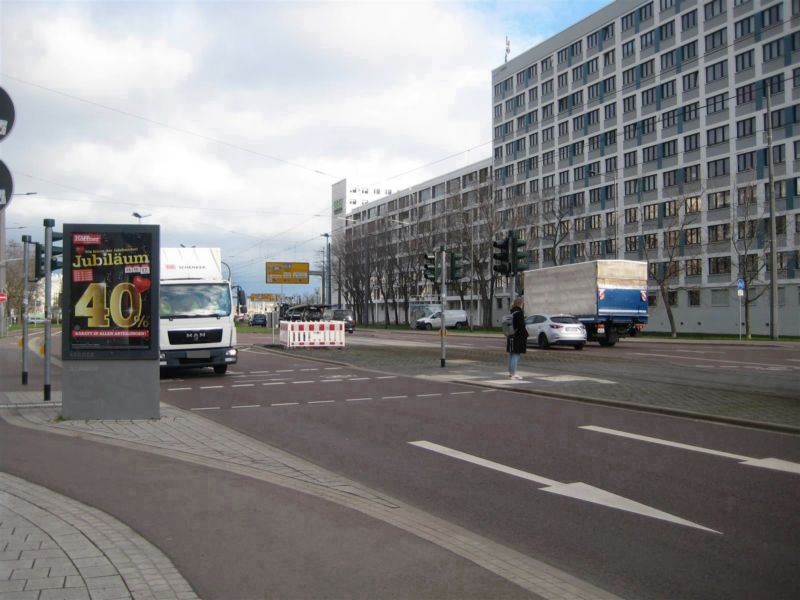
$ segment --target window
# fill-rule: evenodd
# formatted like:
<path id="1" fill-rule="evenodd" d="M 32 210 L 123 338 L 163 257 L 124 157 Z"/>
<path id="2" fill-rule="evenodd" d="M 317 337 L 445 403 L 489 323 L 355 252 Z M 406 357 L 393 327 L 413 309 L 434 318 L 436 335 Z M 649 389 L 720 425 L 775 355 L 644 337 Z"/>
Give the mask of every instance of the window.
<path id="1" fill-rule="evenodd" d="M 529 143 L 529 147 L 534 147 L 538 146 L 538 132 L 535 132 L 530 134 L 528 139 Z"/>
<path id="2" fill-rule="evenodd" d="M 654 76 L 654 69 L 655 63 L 654 59 L 650 60 L 640 64 L 640 75 L 641 79 L 645 79 Z"/>
<path id="3" fill-rule="evenodd" d="M 699 103 L 696 102 L 691 104 L 685 105 L 683 109 L 683 118 L 684 122 L 689 122 L 698 119 L 698 115 Z"/>
<path id="4" fill-rule="evenodd" d="M 673 109 L 675 110 L 668 111 L 662 114 L 662 128 L 666 129 L 667 128 L 675 126 L 677 124 L 679 111 L 681 109 Z"/>
<path id="5" fill-rule="evenodd" d="M 652 2 L 639 8 L 639 21 L 645 21 L 653 17 L 653 6 Z"/>
<path id="6" fill-rule="evenodd" d="M 671 170 L 663 173 L 663 187 L 670 187 L 678 185 L 679 181 L 679 170 Z"/>
<path id="7" fill-rule="evenodd" d="M 615 77 L 613 76 L 603 80 L 603 90 L 605 94 L 611 93 L 616 89 L 615 84 Z"/>
<path id="8" fill-rule="evenodd" d="M 659 212 L 657 204 L 653 204 L 649 205 L 642 206 L 643 220 L 657 220 Z"/>
<path id="9" fill-rule="evenodd" d="M 662 41 L 670 39 L 674 37 L 675 29 L 674 20 L 662 24 L 659 28 L 659 36 Z"/>
<path id="10" fill-rule="evenodd" d="M 782 4 L 776 4 L 762 11 L 761 12 L 761 18 L 762 28 L 768 28 L 781 22 L 781 12 Z"/>
<path id="11" fill-rule="evenodd" d="M 587 36 L 587 49 L 591 49 L 598 45 L 600 32 L 598 31 Z"/>
<path id="12" fill-rule="evenodd" d="M 559 137 L 568 136 L 569 132 L 569 123 L 568 121 L 564 121 L 560 123 L 559 123 L 558 127 L 559 131 Z"/>
<path id="13" fill-rule="evenodd" d="M 730 274 L 731 261 L 729 256 L 724 256 L 720 257 L 709 257 L 709 273 L 713 275 L 716 274 Z M 712 290 L 712 295 L 713 297 L 713 292 L 718 290 Z M 727 290 L 723 290 L 727 293 Z"/>
<path id="14" fill-rule="evenodd" d="M 616 103 L 612 103 L 604 106 L 604 115 L 606 120 L 614 119 L 616 116 Z"/>
<path id="15" fill-rule="evenodd" d="M 637 134 L 637 123 L 632 123 L 624 126 L 624 140 L 630 140 L 636 138 Z"/>
<path id="16" fill-rule="evenodd" d="M 677 154 L 677 140 L 671 140 L 663 143 L 662 146 L 662 157 L 667 158 L 673 156 Z"/>
<path id="17" fill-rule="evenodd" d="M 636 67 L 631 67 L 623 72 L 623 86 L 627 87 L 635 84 L 636 80 Z"/>
<path id="18" fill-rule="evenodd" d="M 674 5 L 674 1 L 676 0 L 660 0 L 660 8 L 661 12 L 673 7 Z"/>
<path id="19" fill-rule="evenodd" d="M 625 223 L 627 224 L 634 223 L 638 222 L 638 212 L 639 214 L 638 208 L 634 207 L 635 208 L 629 208 L 625 209 Z"/>
<path id="20" fill-rule="evenodd" d="M 702 205 L 700 197 L 696 196 L 691 197 L 687 197 L 685 201 L 685 210 L 686 214 L 700 213 L 702 209 Z"/>
<path id="21" fill-rule="evenodd" d="M 707 114 L 713 114 L 717 112 L 721 112 L 727 108 L 727 93 L 723 93 L 710 97 L 707 102 Z"/>
<path id="22" fill-rule="evenodd" d="M 544 58 L 541 62 L 541 70 L 544 74 L 545 71 L 551 70 L 553 65 L 552 62 L 552 56 Z"/>
<path id="23" fill-rule="evenodd" d="M 542 95 L 552 94 L 553 92 L 553 81 L 554 80 L 550 79 L 542 83 L 541 87 Z"/>
<path id="24" fill-rule="evenodd" d="M 589 86 L 588 91 L 588 99 L 591 100 L 598 98 L 600 94 L 600 83 L 596 83 Z"/>
<path id="25" fill-rule="evenodd" d="M 739 87 L 736 91 L 737 101 L 737 105 L 748 103 L 754 101 L 754 95 L 755 87 L 753 83 Z"/>
<path id="26" fill-rule="evenodd" d="M 635 166 L 637 163 L 637 153 L 634 149 L 634 151 L 628 152 L 624 154 L 624 166 L 627 168 Z"/>
<path id="27" fill-rule="evenodd" d="M 697 289 L 690 289 L 692 290 L 687 290 L 688 304 L 691 307 L 701 306 L 701 290 Z"/>
<path id="28" fill-rule="evenodd" d="M 697 26 L 697 10 L 695 9 L 683 14 L 681 18 L 682 27 L 682 31 L 684 32 Z"/>
<path id="29" fill-rule="evenodd" d="M 559 88 L 563 88 L 568 87 L 568 75 L 566 72 L 559 75 L 558 76 L 558 86 Z"/>
<path id="30" fill-rule="evenodd" d="M 755 158 L 756 154 L 755 151 L 751 151 L 737 155 L 737 172 L 741 172 L 749 170 L 753 170 L 755 167 Z"/>
<path id="31" fill-rule="evenodd" d="M 640 123 L 640 127 L 643 135 L 647 135 L 656 131 L 656 116 L 650 117 L 641 121 Z"/>
<path id="32" fill-rule="evenodd" d="M 655 29 L 645 33 L 640 36 L 640 49 L 643 51 L 648 48 L 654 45 L 655 37 Z"/>
<path id="33" fill-rule="evenodd" d="M 661 95 L 662 99 L 665 99 L 673 97 L 676 95 L 676 91 L 675 80 L 671 80 L 661 84 Z"/>
<path id="34" fill-rule="evenodd" d="M 699 245 L 701 242 L 701 228 L 697 227 L 698 228 L 689 228 L 685 230 L 684 235 L 685 245 Z"/>
<path id="35" fill-rule="evenodd" d="M 704 5 L 705 20 L 707 21 L 725 12 L 726 10 L 726 0 L 713 0 Z"/>
<path id="36" fill-rule="evenodd" d="M 713 128 L 707 130 L 707 145 L 710 146 L 721 143 L 727 141 L 728 137 L 728 126 L 724 125 L 719 127 Z"/>
<path id="37" fill-rule="evenodd" d="M 623 112 L 626 113 L 631 112 L 635 112 L 636 108 L 636 97 L 634 94 L 623 99 Z"/>
<path id="38" fill-rule="evenodd" d="M 642 105 L 645 106 L 655 103 L 656 99 L 656 89 L 655 87 L 643 91 L 641 94 L 642 101 Z"/>
<path id="39" fill-rule="evenodd" d="M 638 193 L 638 179 L 632 179 L 624 181 L 625 195 L 633 195 Z"/>
<path id="40" fill-rule="evenodd" d="M 603 54 L 604 62 L 604 68 L 615 64 L 615 52 L 613 49 Z"/>
<path id="41" fill-rule="evenodd" d="M 658 159 L 658 145 L 655 145 L 643 148 L 642 153 L 642 162 L 645 163 L 654 161 Z"/>
<path id="42" fill-rule="evenodd" d="M 658 248 L 658 237 L 656 233 L 651 233 L 643 236 L 645 248 L 649 250 L 653 250 Z"/>
<path id="43" fill-rule="evenodd" d="M 674 68 L 676 61 L 675 59 L 676 55 L 676 50 L 672 50 L 661 55 L 661 71 L 663 72 Z"/>
<path id="44" fill-rule="evenodd" d="M 727 77 L 727 60 L 723 60 L 719 62 L 706 67 L 706 83 L 710 83 Z"/>
<path id="45" fill-rule="evenodd" d="M 689 259 L 685 261 L 685 272 L 687 276 L 697 276 L 702 275 L 702 263 L 701 259 Z"/>
<path id="46" fill-rule="evenodd" d="M 691 182 L 698 181 L 700 178 L 700 164 L 684 167 L 684 181 L 688 183 Z"/>
<path id="47" fill-rule="evenodd" d="M 738 40 L 744 37 L 752 34 L 754 29 L 754 16 L 749 16 L 734 23 L 734 29 L 735 39 Z"/>
<path id="48" fill-rule="evenodd" d="M 746 70 L 753 68 L 754 64 L 754 50 L 751 49 L 736 55 L 735 58 L 735 67 L 737 73 Z"/>
<path id="49" fill-rule="evenodd" d="M 709 193 L 707 197 L 708 207 L 709 210 L 728 207 L 730 203 L 730 192 L 728 189 L 723 191 Z"/>
<path id="50" fill-rule="evenodd" d="M 699 72 L 696 71 L 683 75 L 682 79 L 683 85 L 683 91 L 687 92 L 698 88 L 698 73 Z"/>
<path id="51" fill-rule="evenodd" d="M 638 236 L 630 236 L 625 238 L 625 252 L 634 252 L 638 251 L 638 240 L 639 242 Z"/>
<path id="52" fill-rule="evenodd" d="M 664 246 L 667 248 L 673 248 L 677 247 L 679 238 L 679 231 L 675 230 L 671 231 L 665 231 L 663 235 L 664 239 Z"/>
<path id="53" fill-rule="evenodd" d="M 727 42 L 727 28 L 723 28 L 710 33 L 705 36 L 705 48 L 706 54 L 715 50 L 715 49 L 723 47 Z"/>
<path id="54" fill-rule="evenodd" d="M 711 242 L 726 241 L 730 239 L 730 225 L 726 223 L 722 224 L 708 226 L 708 241 Z"/>
<path id="55" fill-rule="evenodd" d="M 635 56 L 635 42 L 636 41 L 632 40 L 627 42 L 622 45 L 622 52 L 623 58 L 630 56 Z"/>
<path id="56" fill-rule="evenodd" d="M 621 22 L 621 27 L 623 31 L 627 30 L 635 26 L 635 22 L 636 15 L 635 11 L 623 16 Z"/>
<path id="57" fill-rule="evenodd" d="M 724 158 L 711 161 L 707 162 L 707 174 L 708 178 L 718 177 L 726 175 L 729 173 L 729 158 Z"/>
<path id="58" fill-rule="evenodd" d="M 737 138 L 742 138 L 751 136 L 755 134 L 755 117 L 751 117 L 738 121 L 737 122 Z"/>
<path id="59" fill-rule="evenodd" d="M 643 192 L 652 191 L 657 189 L 657 179 L 656 175 L 650 175 L 641 178 L 641 188 Z"/>
<path id="60" fill-rule="evenodd" d="M 779 39 L 771 42 L 767 43 L 762 46 L 763 56 L 763 62 L 765 62 L 778 58 L 783 55 L 783 39 Z"/>
<path id="61" fill-rule="evenodd" d="M 681 48 L 682 58 L 684 62 L 688 62 L 697 58 L 697 41 L 693 41 L 682 46 Z"/>

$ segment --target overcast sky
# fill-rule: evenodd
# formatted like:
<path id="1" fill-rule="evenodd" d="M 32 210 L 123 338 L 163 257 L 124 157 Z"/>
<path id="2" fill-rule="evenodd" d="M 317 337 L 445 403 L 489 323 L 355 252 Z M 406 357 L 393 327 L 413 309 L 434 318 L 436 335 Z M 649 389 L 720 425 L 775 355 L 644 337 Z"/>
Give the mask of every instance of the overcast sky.
<path id="1" fill-rule="evenodd" d="M 396 190 L 491 156 L 491 70 L 503 63 L 506 35 L 511 39 L 511 58 L 607 4 L 607 0 L 538 0 L 530 2 L 333 2 L 217 1 L 53 2 L 0 0 L 0 85 L 11 95 L 18 116 L 12 133 L 0 144 L 0 156 L 12 172 L 16 193 L 37 192 L 35 196 L 16 196 L 6 211 L 7 239 L 18 240 L 23 233 L 42 240 L 42 218 L 55 218 L 57 227 L 64 223 L 136 223 L 133 212 L 148 215 L 142 222 L 161 225 L 162 246 L 219 246 L 235 280 L 249 292 L 277 291 L 264 284 L 264 261 L 319 261 L 325 233 L 330 230 L 331 184 L 342 179 Z"/>

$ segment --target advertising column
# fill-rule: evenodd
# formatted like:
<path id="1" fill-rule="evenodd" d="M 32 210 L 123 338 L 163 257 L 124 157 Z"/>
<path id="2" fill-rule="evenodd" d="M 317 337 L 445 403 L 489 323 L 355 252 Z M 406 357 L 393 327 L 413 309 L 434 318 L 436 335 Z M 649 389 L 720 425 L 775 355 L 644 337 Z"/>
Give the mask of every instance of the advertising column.
<path id="1" fill-rule="evenodd" d="M 62 415 L 68 419 L 144 419 L 159 418 L 159 345 L 158 334 L 159 254 L 159 226 L 137 225 L 65 224 L 63 232 L 64 258 L 63 327 L 62 331 L 63 391 Z"/>

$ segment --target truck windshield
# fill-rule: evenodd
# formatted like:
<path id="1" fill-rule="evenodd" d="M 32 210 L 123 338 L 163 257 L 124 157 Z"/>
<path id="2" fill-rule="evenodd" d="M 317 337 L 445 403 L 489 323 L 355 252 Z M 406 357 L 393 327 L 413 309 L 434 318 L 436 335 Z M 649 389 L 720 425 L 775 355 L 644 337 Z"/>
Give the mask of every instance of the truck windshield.
<path id="1" fill-rule="evenodd" d="M 160 289 L 160 318 L 185 318 L 205 316 L 210 317 L 220 317 L 230 315 L 232 305 L 230 288 L 225 284 L 183 284 L 171 285 L 161 284 Z"/>

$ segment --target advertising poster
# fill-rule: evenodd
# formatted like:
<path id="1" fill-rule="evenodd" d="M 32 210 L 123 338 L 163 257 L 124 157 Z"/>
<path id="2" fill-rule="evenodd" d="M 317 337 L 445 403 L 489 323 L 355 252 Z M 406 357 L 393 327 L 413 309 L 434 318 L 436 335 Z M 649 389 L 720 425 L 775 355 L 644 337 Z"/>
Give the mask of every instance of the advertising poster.
<path id="1" fill-rule="evenodd" d="M 66 224 L 63 231 L 64 257 L 63 305 L 64 309 L 63 354 L 64 359 L 158 359 L 158 330 L 159 226 L 123 225 Z"/>

